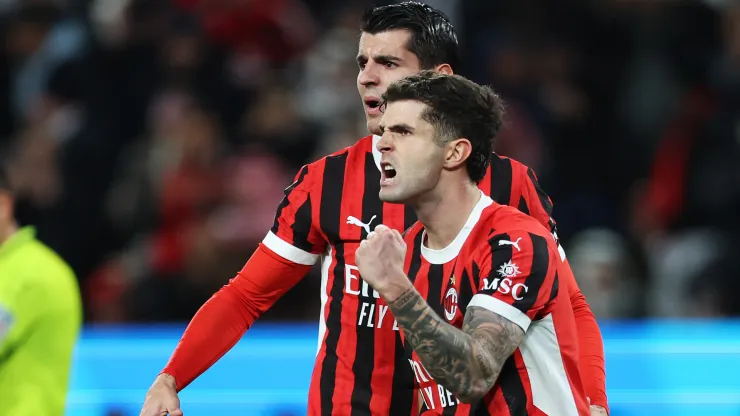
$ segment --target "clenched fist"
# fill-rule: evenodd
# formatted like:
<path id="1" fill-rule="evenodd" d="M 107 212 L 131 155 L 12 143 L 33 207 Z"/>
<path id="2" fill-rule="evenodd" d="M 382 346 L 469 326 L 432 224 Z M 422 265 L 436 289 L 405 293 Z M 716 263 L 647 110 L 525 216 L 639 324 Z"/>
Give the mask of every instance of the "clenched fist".
<path id="1" fill-rule="evenodd" d="M 166 415 L 175 416 L 182 416 L 183 414 L 177 394 L 175 380 L 170 376 L 166 374 L 160 374 L 148 391 L 140 416 L 162 416 Z"/>
<path id="2" fill-rule="evenodd" d="M 387 300 L 395 294 L 399 294 L 412 285 L 403 271 L 406 252 L 406 245 L 400 233 L 382 224 L 376 227 L 374 231 L 369 234 L 366 240 L 362 241 L 355 253 L 355 259 L 362 279 L 372 286 L 377 292 Z"/>

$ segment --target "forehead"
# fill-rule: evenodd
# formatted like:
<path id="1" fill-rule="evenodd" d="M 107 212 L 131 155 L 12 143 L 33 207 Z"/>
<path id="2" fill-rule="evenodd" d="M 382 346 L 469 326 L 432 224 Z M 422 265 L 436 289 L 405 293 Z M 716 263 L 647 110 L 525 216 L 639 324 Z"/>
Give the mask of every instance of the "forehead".
<path id="1" fill-rule="evenodd" d="M 389 55 L 404 59 L 415 58 L 415 55 L 410 51 L 407 48 L 411 35 L 409 31 L 401 29 L 399 30 L 392 30 L 371 34 L 364 32 L 361 35 L 359 43 L 359 54 L 369 57 L 381 55 Z"/>
<path id="2" fill-rule="evenodd" d="M 388 103 L 383 114 L 381 123 L 385 126 L 389 126 L 401 124 L 405 124 L 417 128 L 422 127 L 428 123 L 422 119 L 421 115 L 427 106 L 422 102 L 410 100 L 405 100 Z"/>

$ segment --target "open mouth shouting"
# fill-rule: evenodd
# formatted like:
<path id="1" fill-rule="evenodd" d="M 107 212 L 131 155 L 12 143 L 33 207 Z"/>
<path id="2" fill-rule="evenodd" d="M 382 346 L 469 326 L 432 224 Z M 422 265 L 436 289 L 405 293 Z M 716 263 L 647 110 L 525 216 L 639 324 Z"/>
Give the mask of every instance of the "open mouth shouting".
<path id="1" fill-rule="evenodd" d="M 394 167 L 390 163 L 386 162 L 381 162 L 380 166 L 381 168 L 381 183 L 380 181 L 381 186 L 388 186 L 393 184 L 396 176 L 396 171 Z"/>

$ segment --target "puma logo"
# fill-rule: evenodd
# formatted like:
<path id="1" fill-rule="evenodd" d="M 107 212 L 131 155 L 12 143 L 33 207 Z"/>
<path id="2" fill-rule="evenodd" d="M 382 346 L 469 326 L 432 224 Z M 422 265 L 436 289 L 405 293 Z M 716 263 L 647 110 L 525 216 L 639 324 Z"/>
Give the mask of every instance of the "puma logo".
<path id="1" fill-rule="evenodd" d="M 513 241 L 504 240 L 500 240 L 498 243 L 499 246 L 509 245 L 513 246 L 518 250 L 516 251 L 521 251 L 521 250 L 518 244 L 521 239 L 522 238 L 518 238 L 516 241 L 512 242 Z"/>
<path id="2" fill-rule="evenodd" d="M 365 229 L 366 233 L 368 234 L 371 232 L 370 227 L 370 225 L 376 217 L 376 215 L 373 215 L 369 222 L 366 224 L 364 223 L 360 220 L 353 216 L 349 216 L 348 215 L 346 224 L 351 224 Z"/>

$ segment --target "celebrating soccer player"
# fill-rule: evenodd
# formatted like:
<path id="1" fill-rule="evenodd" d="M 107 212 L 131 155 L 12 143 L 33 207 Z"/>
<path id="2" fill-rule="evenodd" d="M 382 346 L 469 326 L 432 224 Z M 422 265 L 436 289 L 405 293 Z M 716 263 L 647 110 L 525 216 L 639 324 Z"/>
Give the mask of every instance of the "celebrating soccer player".
<path id="1" fill-rule="evenodd" d="M 426 408 L 440 414 L 471 415 L 476 414 L 586 416 L 590 412 L 578 366 L 576 324 L 567 291 L 560 290 L 560 275 L 566 266 L 562 263 L 554 236 L 536 220 L 512 207 L 497 204 L 479 190 L 477 184 L 483 177 L 490 159 L 492 142 L 501 125 L 502 103 L 492 90 L 455 75 L 444 75 L 426 71 L 391 85 L 383 96 L 382 139 L 376 144 L 382 155 L 380 163 L 382 170 L 380 197 L 383 202 L 409 204 L 420 219 L 403 236 L 397 231 L 380 224 L 361 244 L 354 257 L 361 275 L 386 301 L 414 352 L 412 364 Z M 406 246 L 411 247 L 409 259 L 406 255 Z"/>
<path id="2" fill-rule="evenodd" d="M 415 412 L 414 374 L 405 356 L 397 325 L 385 302 L 360 276 L 355 260 L 355 251 L 376 225 L 381 223 L 397 230 L 404 230 L 417 220 L 413 210 L 402 205 L 383 203 L 378 196 L 381 178 L 390 178 L 392 171 L 381 174 L 380 153 L 376 147 L 379 140 L 380 98 L 390 83 L 425 69 L 450 74 L 458 59 L 458 41 L 453 27 L 442 13 L 421 3 L 406 2 L 372 9 L 363 16 L 357 61 L 359 68 L 357 83 L 371 134 L 350 147 L 303 167 L 285 193 L 285 198 L 278 208 L 274 225 L 252 257 L 232 281 L 203 305 L 191 322 L 167 365 L 150 388 L 141 415 L 152 416 L 168 411 L 173 415 L 182 414 L 177 393 L 226 353 L 265 310 L 304 277 L 314 263 L 321 261 L 321 314 L 319 318 L 319 346 L 309 390 L 308 415 L 408 415 Z M 494 154 L 492 164 L 479 184 L 482 191 L 501 204 L 513 205 L 554 230 L 550 200 L 539 188 L 534 173 L 521 163 Z M 599 329 L 571 274 L 561 278 L 564 293 L 568 293 L 578 320 L 582 369 L 592 403 L 605 407 L 603 353 Z"/>

